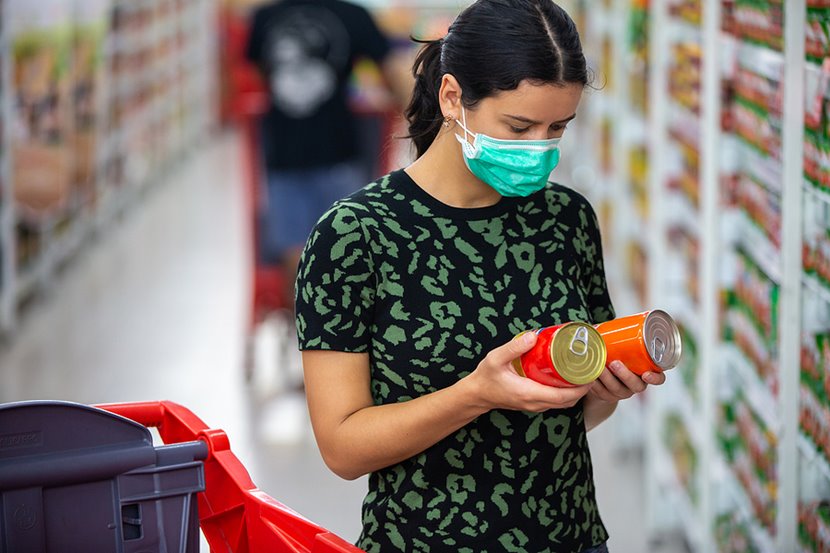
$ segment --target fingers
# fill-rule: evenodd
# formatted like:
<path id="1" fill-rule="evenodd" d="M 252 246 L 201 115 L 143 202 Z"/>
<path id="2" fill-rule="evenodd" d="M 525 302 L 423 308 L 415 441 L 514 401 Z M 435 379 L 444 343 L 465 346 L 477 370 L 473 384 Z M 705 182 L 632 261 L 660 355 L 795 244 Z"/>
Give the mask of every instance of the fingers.
<path id="1" fill-rule="evenodd" d="M 662 385 L 666 380 L 666 375 L 662 373 L 647 372 L 642 375 L 642 380 L 648 384 L 653 385 Z"/>
<path id="2" fill-rule="evenodd" d="M 567 388 L 561 388 L 543 385 L 527 379 L 528 387 L 522 399 L 523 406 L 521 408 L 528 411 L 544 411 L 550 409 L 560 409 L 574 407 L 591 389 L 591 385 L 586 385 Z"/>
<path id="3" fill-rule="evenodd" d="M 643 392 L 647 387 L 648 383 L 638 376 L 630 371 L 624 364 L 619 361 L 613 361 L 601 375 L 599 379 L 595 382 L 594 391 L 597 396 L 606 401 L 616 401 L 629 398 L 636 394 Z"/>
<path id="4" fill-rule="evenodd" d="M 488 353 L 487 358 L 497 365 L 510 363 L 531 349 L 536 344 L 537 338 L 537 333 L 532 332 L 526 332 L 515 338 L 507 343 L 492 350 Z"/>

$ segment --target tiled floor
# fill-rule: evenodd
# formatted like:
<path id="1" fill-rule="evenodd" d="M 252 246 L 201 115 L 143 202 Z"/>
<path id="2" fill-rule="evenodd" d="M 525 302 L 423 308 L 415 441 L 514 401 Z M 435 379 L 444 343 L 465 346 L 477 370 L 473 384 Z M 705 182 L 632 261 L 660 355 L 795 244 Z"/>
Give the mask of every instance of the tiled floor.
<path id="1" fill-rule="evenodd" d="M 366 486 L 365 479 L 347 483 L 326 470 L 314 445 L 302 394 L 290 390 L 300 375 L 296 357 L 276 364 L 281 343 L 281 323 L 277 318 L 258 329 L 257 366 L 252 385 L 245 384 L 242 369 L 249 287 L 249 246 L 243 210 L 238 150 L 240 142 L 229 133 L 206 144 L 154 190 L 101 240 L 72 263 L 45 299 L 29 307 L 13 340 L 0 350 L 0 402 L 28 399 L 63 399 L 86 403 L 168 399 L 186 405 L 210 425 L 228 431 L 232 448 L 248 469 L 254 481 L 268 494 L 344 538 L 354 541 L 359 531 L 359 507 Z M 590 434 L 601 510 L 612 536 L 610 547 L 616 553 L 638 553 L 650 550 L 642 529 L 644 474 L 639 456 L 624 449 L 639 418 L 629 409 Z M 662 552 L 680 550 L 663 547 Z"/>

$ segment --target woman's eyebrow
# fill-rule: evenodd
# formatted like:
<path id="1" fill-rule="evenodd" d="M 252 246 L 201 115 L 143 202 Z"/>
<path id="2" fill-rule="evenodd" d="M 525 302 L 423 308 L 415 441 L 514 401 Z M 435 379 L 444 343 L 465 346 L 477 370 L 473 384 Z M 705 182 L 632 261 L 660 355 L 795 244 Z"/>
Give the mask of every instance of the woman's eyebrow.
<path id="1" fill-rule="evenodd" d="M 535 125 L 541 124 L 541 121 L 537 121 L 521 116 L 517 115 L 505 114 L 505 116 L 514 120 L 524 123 L 528 124 Z M 566 123 L 572 120 L 576 117 L 575 113 L 567 118 L 556 122 L 553 124 L 561 124 Z"/>

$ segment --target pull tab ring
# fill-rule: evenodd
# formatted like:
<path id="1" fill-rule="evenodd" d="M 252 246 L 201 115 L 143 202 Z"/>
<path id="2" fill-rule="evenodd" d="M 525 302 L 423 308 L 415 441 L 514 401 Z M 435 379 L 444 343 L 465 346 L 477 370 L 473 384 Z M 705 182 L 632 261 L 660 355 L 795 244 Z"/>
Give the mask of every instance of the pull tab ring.
<path id="1" fill-rule="evenodd" d="M 584 356 L 588 353 L 589 347 L 588 343 L 589 339 L 589 335 L 587 330 L 585 327 L 581 327 L 576 331 L 568 349 L 575 355 Z"/>
<path id="2" fill-rule="evenodd" d="M 652 350 L 654 357 L 654 361 L 659 364 L 661 362 L 666 351 L 666 344 L 661 340 L 657 337 L 654 337 L 652 344 Z"/>

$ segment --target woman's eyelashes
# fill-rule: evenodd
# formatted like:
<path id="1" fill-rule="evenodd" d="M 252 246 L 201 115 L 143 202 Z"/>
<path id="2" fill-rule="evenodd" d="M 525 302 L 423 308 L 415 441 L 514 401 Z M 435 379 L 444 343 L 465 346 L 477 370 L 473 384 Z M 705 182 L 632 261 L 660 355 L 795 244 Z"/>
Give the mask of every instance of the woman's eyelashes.
<path id="1" fill-rule="evenodd" d="M 517 135 L 521 135 L 525 133 L 530 130 L 530 127 L 517 127 L 509 124 L 509 128 L 511 132 Z M 567 124 L 563 125 L 552 125 L 550 128 L 550 132 L 557 134 L 562 133 L 567 129 Z"/>

